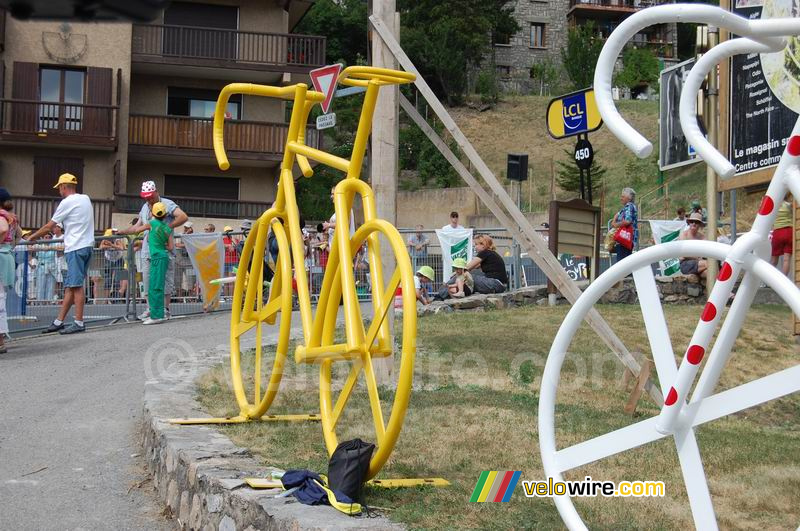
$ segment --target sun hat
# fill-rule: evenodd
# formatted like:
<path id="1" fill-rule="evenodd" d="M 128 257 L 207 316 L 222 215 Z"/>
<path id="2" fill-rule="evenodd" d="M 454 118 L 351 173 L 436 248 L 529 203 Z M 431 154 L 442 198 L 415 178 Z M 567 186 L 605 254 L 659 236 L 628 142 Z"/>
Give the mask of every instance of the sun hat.
<path id="1" fill-rule="evenodd" d="M 141 187 L 140 198 L 147 199 L 153 196 L 156 192 L 156 186 L 154 181 L 144 181 Z"/>
<path id="2" fill-rule="evenodd" d="M 687 222 L 687 223 L 693 221 L 699 222 L 701 225 L 705 226 L 706 224 L 703 220 L 702 214 L 699 212 L 694 212 L 686 218 Z"/>
<path id="3" fill-rule="evenodd" d="M 418 269 L 417 273 L 427 278 L 432 281 L 436 280 L 435 279 L 435 274 L 433 268 L 430 266 L 424 265 Z"/>
<path id="4" fill-rule="evenodd" d="M 193 228 L 193 223 L 190 221 L 186 221 L 183 226 L 186 228 Z"/>
<path id="5" fill-rule="evenodd" d="M 233 230 L 234 229 L 230 226 L 226 225 L 223 229 L 223 232 L 232 232 Z"/>
<path id="6" fill-rule="evenodd" d="M 252 228 L 252 223 L 254 223 L 250 220 L 246 219 L 241 222 L 240 228 L 249 230 L 250 229 Z"/>
<path id="7" fill-rule="evenodd" d="M 65 184 L 78 185 L 78 180 L 74 175 L 70 173 L 64 173 L 59 176 L 58 183 L 52 188 L 58 188 L 60 185 Z"/>
<path id="8" fill-rule="evenodd" d="M 106 237 L 112 236 L 114 231 L 110 228 L 105 230 L 103 236 Z"/>
<path id="9" fill-rule="evenodd" d="M 161 218 L 165 216 L 167 212 L 166 206 L 161 201 L 154 203 L 151 210 L 153 215 L 157 218 Z"/>
<path id="10" fill-rule="evenodd" d="M 466 259 L 462 258 L 457 258 L 455 259 L 454 259 L 452 264 L 453 268 L 460 268 L 465 269 L 467 265 Z"/>

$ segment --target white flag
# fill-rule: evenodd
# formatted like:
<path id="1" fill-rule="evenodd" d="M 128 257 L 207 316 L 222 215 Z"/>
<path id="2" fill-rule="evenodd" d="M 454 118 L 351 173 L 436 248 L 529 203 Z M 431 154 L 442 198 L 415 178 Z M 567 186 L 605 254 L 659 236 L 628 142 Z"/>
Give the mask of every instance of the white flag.
<path id="1" fill-rule="evenodd" d="M 687 226 L 685 221 L 679 220 L 649 220 L 653 237 L 656 244 L 666 243 L 667 242 L 677 240 L 681 233 Z M 671 258 L 666 260 L 660 261 L 661 274 L 664 276 L 671 276 L 680 272 L 680 261 L 676 258 Z"/>
<path id="2" fill-rule="evenodd" d="M 473 248 L 472 243 L 473 233 L 473 229 L 437 229 L 436 233 L 439 240 L 442 251 L 443 282 L 446 282 L 452 274 L 452 263 L 455 258 L 463 258 L 468 262 L 473 258 Z"/>

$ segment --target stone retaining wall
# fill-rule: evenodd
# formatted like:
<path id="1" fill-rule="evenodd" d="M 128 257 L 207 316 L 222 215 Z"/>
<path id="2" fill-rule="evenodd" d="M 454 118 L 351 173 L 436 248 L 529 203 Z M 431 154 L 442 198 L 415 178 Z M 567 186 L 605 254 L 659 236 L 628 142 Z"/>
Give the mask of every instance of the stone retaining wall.
<path id="1" fill-rule="evenodd" d="M 188 356 L 169 368 L 170 375 L 146 382 L 144 399 L 143 445 L 148 468 L 152 474 L 159 498 L 164 502 L 180 529 L 210 531 L 298 530 L 303 529 L 404 529 L 383 518 L 349 517 L 328 506 L 309 506 L 301 504 L 292 497 L 275 499 L 280 490 L 253 490 L 244 483 L 244 477 L 268 477 L 274 469 L 265 466 L 246 449 L 236 446 L 213 426 L 181 426 L 170 424 L 166 419 L 186 416 L 207 417 L 195 400 L 194 379 L 226 358 L 228 354 L 214 351 Z"/>

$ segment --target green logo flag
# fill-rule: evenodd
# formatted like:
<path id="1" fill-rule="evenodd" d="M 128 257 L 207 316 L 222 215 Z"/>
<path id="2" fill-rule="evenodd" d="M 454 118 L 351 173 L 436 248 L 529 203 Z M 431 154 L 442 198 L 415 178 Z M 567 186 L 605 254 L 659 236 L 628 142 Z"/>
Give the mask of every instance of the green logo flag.
<path id="1" fill-rule="evenodd" d="M 659 244 L 677 240 L 682 230 L 686 229 L 686 222 L 678 220 L 650 220 L 651 229 L 655 243 Z M 661 276 L 671 276 L 680 272 L 680 261 L 676 258 L 671 258 L 660 262 Z"/>
<path id="2" fill-rule="evenodd" d="M 473 229 L 448 229 L 435 230 L 442 250 L 443 281 L 447 281 L 452 274 L 452 264 L 454 259 L 458 258 L 462 258 L 469 262 L 473 256 L 473 248 L 472 244 L 473 234 Z"/>

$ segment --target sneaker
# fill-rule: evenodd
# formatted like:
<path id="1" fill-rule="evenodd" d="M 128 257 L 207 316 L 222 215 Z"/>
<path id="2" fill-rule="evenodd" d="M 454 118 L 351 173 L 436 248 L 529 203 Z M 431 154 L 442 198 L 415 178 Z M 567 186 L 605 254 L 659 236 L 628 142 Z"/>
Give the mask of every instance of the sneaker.
<path id="1" fill-rule="evenodd" d="M 65 326 L 63 322 L 61 324 L 57 325 L 53 322 L 48 327 L 48 328 L 43 331 L 42 330 L 42 334 L 58 332 L 65 328 Z"/>
<path id="2" fill-rule="evenodd" d="M 163 323 L 166 319 L 166 318 L 159 319 L 155 319 L 151 318 L 148 317 L 147 319 L 143 320 L 142 324 L 145 325 L 150 325 L 159 324 Z"/>
<path id="3" fill-rule="evenodd" d="M 149 309 L 136 317 L 140 320 L 144 320 L 149 319 L 150 315 Z"/>
<path id="4" fill-rule="evenodd" d="M 72 323 L 58 332 L 63 335 L 78 333 L 81 332 L 85 332 L 85 326 L 81 326 L 76 324 L 77 323 Z"/>
<path id="5" fill-rule="evenodd" d="M 171 319 L 171 313 L 169 309 L 165 309 L 165 315 L 164 319 L 168 320 Z"/>

